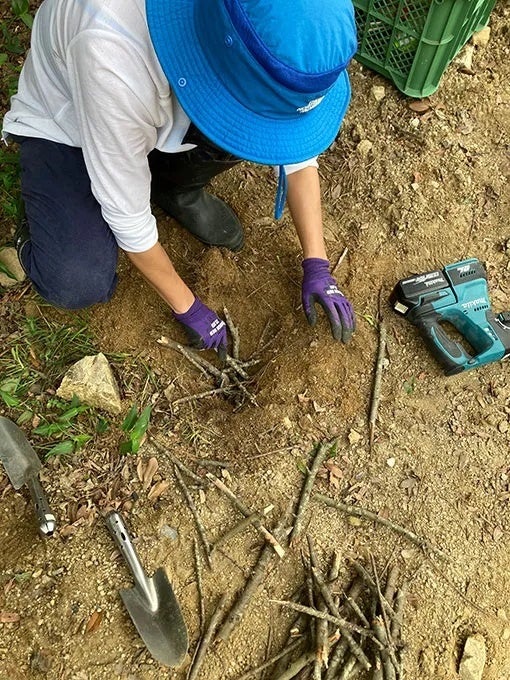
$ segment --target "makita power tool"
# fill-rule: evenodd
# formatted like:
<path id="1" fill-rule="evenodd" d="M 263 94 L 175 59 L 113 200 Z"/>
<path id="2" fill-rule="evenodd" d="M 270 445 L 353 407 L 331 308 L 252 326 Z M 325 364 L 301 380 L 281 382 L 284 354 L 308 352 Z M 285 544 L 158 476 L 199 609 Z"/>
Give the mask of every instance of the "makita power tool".
<path id="1" fill-rule="evenodd" d="M 417 327 L 435 357 L 444 369 L 446 375 L 453 375 L 510 356 L 510 312 L 503 312 L 496 315 L 492 312 L 488 295 L 487 276 L 484 265 L 478 260 L 473 258 L 448 265 L 442 270 L 435 270 L 401 280 L 396 286 L 390 299 L 394 309 Z M 447 334 L 448 323 L 455 328 L 472 352 Z"/>

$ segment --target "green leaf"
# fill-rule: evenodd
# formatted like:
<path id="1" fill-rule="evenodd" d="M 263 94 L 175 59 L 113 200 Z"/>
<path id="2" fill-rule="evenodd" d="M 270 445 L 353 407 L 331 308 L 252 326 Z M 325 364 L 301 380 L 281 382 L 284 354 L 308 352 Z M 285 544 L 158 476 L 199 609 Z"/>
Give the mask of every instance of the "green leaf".
<path id="1" fill-rule="evenodd" d="M 69 428 L 69 424 L 64 425 L 60 423 L 45 423 L 40 425 L 33 430 L 34 434 L 47 437 L 52 437 L 56 435 L 60 435 L 66 432 Z"/>
<path id="2" fill-rule="evenodd" d="M 0 397 L 8 407 L 16 407 L 20 405 L 20 400 L 8 393 L 0 389 Z"/>
<path id="3" fill-rule="evenodd" d="M 308 473 L 308 469 L 305 462 L 301 459 L 296 462 L 296 464 L 298 469 L 301 473 L 306 475 Z"/>
<path id="4" fill-rule="evenodd" d="M 76 446 L 76 450 L 77 450 L 83 447 L 86 443 L 92 439 L 92 436 L 88 434 L 84 433 L 82 434 L 74 435 L 73 434 L 72 439 Z"/>
<path id="5" fill-rule="evenodd" d="M 0 65 L 1 65 L 7 62 L 8 58 L 8 54 L 6 53 L 0 53 Z"/>
<path id="6" fill-rule="evenodd" d="M 133 451 L 132 444 L 133 444 L 132 440 L 127 440 L 129 441 L 122 442 L 120 445 L 119 450 L 121 454 L 129 454 L 133 453 Z"/>
<path id="7" fill-rule="evenodd" d="M 88 410 L 88 406 L 76 406 L 68 410 L 56 419 L 60 422 L 71 421 L 78 415 Z"/>
<path id="8" fill-rule="evenodd" d="M 33 23 L 33 15 L 27 12 L 21 15 L 20 18 L 26 26 L 30 29 L 32 29 Z"/>
<path id="9" fill-rule="evenodd" d="M 0 390 L 1 390 L 11 395 L 15 394 L 18 388 L 19 384 L 19 380 L 15 379 L 16 378 L 12 378 L 7 380 L 0 384 Z"/>
<path id="10" fill-rule="evenodd" d="M 126 432 L 131 430 L 135 423 L 137 419 L 138 414 L 138 410 L 136 404 L 131 407 L 131 408 L 127 414 L 121 426 L 121 429 Z"/>
<path id="11" fill-rule="evenodd" d="M 25 14 L 29 12 L 30 7 L 29 0 L 11 0 L 11 10 L 15 17 L 21 18 Z"/>
<path id="12" fill-rule="evenodd" d="M 21 415 L 17 418 L 16 422 L 19 426 L 29 421 L 33 418 L 34 413 L 30 410 L 26 410 L 21 413 Z"/>
<path id="13" fill-rule="evenodd" d="M 150 421 L 151 413 L 151 406 L 147 406 L 142 412 L 133 427 L 131 431 L 131 438 L 141 440 L 147 429 Z"/>
<path id="14" fill-rule="evenodd" d="M 54 456 L 63 456 L 73 454 L 75 446 L 73 441 L 69 440 L 65 440 L 60 442 L 51 448 L 46 454 L 46 459 Z"/>
<path id="15" fill-rule="evenodd" d="M 99 417 L 95 429 L 97 434 L 102 434 L 106 432 L 109 429 L 110 425 L 108 421 L 104 418 L 103 417 Z"/>

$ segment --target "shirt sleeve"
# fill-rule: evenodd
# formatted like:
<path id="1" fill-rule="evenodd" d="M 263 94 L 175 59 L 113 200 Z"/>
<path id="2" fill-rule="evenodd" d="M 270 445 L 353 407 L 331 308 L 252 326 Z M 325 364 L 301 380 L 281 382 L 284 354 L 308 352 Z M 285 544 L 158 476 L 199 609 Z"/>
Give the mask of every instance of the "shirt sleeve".
<path id="1" fill-rule="evenodd" d="M 312 167 L 319 168 L 318 163 L 317 156 L 306 161 L 300 162 L 302 163 L 283 165 L 286 175 L 289 175 L 293 173 L 303 169 L 307 167 Z"/>
<path id="2" fill-rule="evenodd" d="M 72 98 L 74 105 L 84 158 L 91 182 L 91 190 L 101 207 L 103 217 L 110 227 L 120 248 L 130 252 L 142 252 L 152 247 L 158 240 L 156 221 L 150 208 L 150 188 L 151 178 L 147 155 L 155 147 L 157 132 L 155 122 L 150 112 L 157 96 L 142 57 L 130 43 L 97 30 L 82 32 L 70 43 L 66 59 Z"/>

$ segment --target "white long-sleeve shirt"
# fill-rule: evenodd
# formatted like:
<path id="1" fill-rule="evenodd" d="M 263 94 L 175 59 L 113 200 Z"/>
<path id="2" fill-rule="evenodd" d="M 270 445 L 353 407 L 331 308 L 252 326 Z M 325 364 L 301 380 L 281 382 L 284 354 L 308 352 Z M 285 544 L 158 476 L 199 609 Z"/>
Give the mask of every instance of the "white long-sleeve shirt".
<path id="1" fill-rule="evenodd" d="M 6 140 L 10 134 L 47 139 L 82 149 L 94 196 L 100 204 L 103 216 L 113 232 L 119 246 L 128 252 L 142 252 L 152 247 L 158 240 L 156 221 L 150 207 L 150 172 L 146 156 L 154 149 L 170 153 L 189 150 L 194 146 L 182 143 L 190 122 L 171 90 L 152 46 L 147 26 L 144 0 L 44 0 L 36 15 L 32 31 L 32 43 L 20 76 L 18 92 L 11 100 L 11 108 L 4 118 L 2 135 Z M 318 166 L 315 158 L 303 163 L 285 166 L 287 175 L 309 165 Z"/>

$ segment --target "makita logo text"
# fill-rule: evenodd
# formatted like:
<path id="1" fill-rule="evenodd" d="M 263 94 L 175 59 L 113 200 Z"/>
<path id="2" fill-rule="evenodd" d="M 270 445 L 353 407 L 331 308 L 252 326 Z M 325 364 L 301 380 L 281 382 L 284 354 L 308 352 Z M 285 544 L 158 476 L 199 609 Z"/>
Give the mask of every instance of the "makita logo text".
<path id="1" fill-rule="evenodd" d="M 486 298 L 482 297 L 484 298 L 480 298 L 464 303 L 462 303 L 462 307 L 465 308 L 469 308 L 481 305 L 486 305 L 488 304 Z"/>

